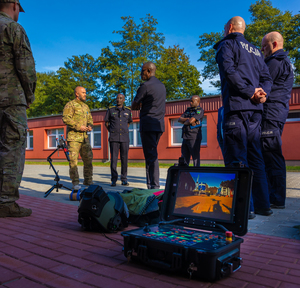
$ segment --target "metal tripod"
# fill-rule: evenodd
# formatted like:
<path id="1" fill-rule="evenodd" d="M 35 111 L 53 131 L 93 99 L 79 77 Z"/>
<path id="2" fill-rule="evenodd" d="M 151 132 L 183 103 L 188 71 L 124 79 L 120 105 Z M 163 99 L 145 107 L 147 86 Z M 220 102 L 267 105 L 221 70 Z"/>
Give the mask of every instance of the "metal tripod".
<path id="1" fill-rule="evenodd" d="M 73 190 L 59 183 L 60 179 L 59 175 L 58 174 L 59 171 L 56 171 L 52 163 L 51 155 L 52 156 L 57 151 L 61 148 L 64 148 L 60 146 L 62 145 L 58 145 L 55 151 L 52 153 L 47 157 L 47 161 L 48 161 L 56 176 L 55 175 L 54 181 L 56 181 L 56 183 L 49 189 L 45 192 L 44 198 L 46 198 L 56 187 L 56 191 L 57 193 L 59 188 L 64 188 L 71 191 Z"/>

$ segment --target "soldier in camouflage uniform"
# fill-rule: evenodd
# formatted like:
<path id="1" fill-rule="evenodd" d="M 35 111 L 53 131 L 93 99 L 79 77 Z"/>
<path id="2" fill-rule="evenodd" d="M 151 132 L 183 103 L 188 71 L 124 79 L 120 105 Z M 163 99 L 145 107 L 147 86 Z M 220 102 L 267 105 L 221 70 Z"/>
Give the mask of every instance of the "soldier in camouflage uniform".
<path id="1" fill-rule="evenodd" d="M 26 110 L 34 100 L 34 93 L 36 85 L 36 78 L 35 65 L 29 41 L 25 31 L 22 26 L 17 23 L 19 12 L 24 12 L 18 0 L 0 0 L 0 217 L 22 217 L 31 215 L 31 209 L 20 207 L 15 201 L 19 199 L 19 188 L 24 168 L 25 156 L 27 121 Z"/>
<path id="2" fill-rule="evenodd" d="M 67 138 L 69 153 L 70 160 L 69 165 L 70 169 L 69 171 L 73 186 L 73 189 L 77 190 L 81 188 L 79 184 L 79 177 L 77 165 L 79 152 L 84 164 L 84 180 L 83 185 L 89 185 L 93 184 L 93 169 L 92 162 L 93 156 L 92 149 L 90 145 L 88 136 L 86 132 L 92 131 L 93 126 L 93 122 L 91 114 L 88 105 L 85 104 L 86 98 L 86 92 L 85 88 L 81 87 L 76 87 L 75 92 L 75 99 L 67 103 L 64 108 L 63 113 L 63 121 L 67 126 Z"/>

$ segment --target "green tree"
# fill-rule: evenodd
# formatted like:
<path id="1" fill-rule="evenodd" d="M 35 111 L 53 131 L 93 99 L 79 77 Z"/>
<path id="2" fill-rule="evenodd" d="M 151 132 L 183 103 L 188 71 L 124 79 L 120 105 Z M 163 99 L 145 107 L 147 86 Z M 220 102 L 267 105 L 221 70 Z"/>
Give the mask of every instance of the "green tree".
<path id="1" fill-rule="evenodd" d="M 157 71 L 156 75 L 158 79 L 163 82 L 166 88 L 167 92 L 167 100 L 173 100 L 177 99 L 188 98 L 193 95 L 197 95 L 201 96 L 203 94 L 203 90 L 200 86 L 201 83 L 200 78 L 200 73 L 195 66 L 193 66 L 190 62 L 189 56 L 186 55 L 183 48 L 182 49 L 177 45 L 173 45 L 175 46 L 164 49 L 161 53 L 161 58 L 156 62 L 157 67 Z"/>
<path id="2" fill-rule="evenodd" d="M 261 47 L 261 42 L 264 35 L 272 31 L 277 31 L 281 33 L 285 40 L 284 49 L 289 52 L 289 56 L 295 68 L 295 83 L 300 85 L 300 14 L 293 15 L 288 11 L 283 12 L 278 9 L 273 7 L 271 1 L 267 0 L 259 0 L 250 6 L 249 11 L 251 14 L 251 23 L 247 25 L 245 33 L 245 38 L 258 47 Z M 215 59 L 215 52 L 212 46 L 222 38 L 222 33 L 215 33 L 213 32 L 209 34 L 202 34 L 197 45 L 200 50 L 200 57 L 198 61 L 205 61 L 205 66 L 202 72 L 203 79 L 211 79 L 210 83 L 216 87 L 220 88 L 220 82 L 215 80 L 218 75 L 218 68 Z"/>
<path id="3" fill-rule="evenodd" d="M 27 111 L 27 116 L 30 117 L 34 117 L 38 116 L 47 115 L 49 111 L 46 111 L 47 107 L 46 108 L 44 104 L 47 97 L 47 96 L 44 89 L 48 82 L 51 81 L 50 79 L 55 76 L 55 72 L 45 73 L 43 73 L 37 72 L 37 81 L 35 93 L 35 101 L 31 104 L 29 109 Z"/>
<path id="4" fill-rule="evenodd" d="M 100 67 L 100 62 L 99 58 L 94 60 L 94 57 L 88 54 L 84 54 L 86 55 L 74 56 L 64 63 L 64 67 L 60 68 L 57 73 L 59 79 L 63 81 L 68 77 L 72 82 L 76 83 L 76 86 L 81 86 L 85 88 L 87 92 L 87 99 L 86 104 L 91 108 L 97 108 L 101 105 L 99 101 L 100 95 L 100 75 L 99 71 Z"/>
<path id="5" fill-rule="evenodd" d="M 83 86 L 87 91 L 87 99 L 86 104 L 92 109 L 101 107 L 101 104 L 99 100 L 100 94 L 99 88 L 100 88 L 98 69 L 99 71 L 99 60 L 87 54 L 86 55 L 74 56 L 64 63 L 64 67 L 59 68 L 58 72 L 44 73 L 37 73 L 37 87 L 35 95 L 36 99 L 27 111 L 28 117 L 34 117 L 55 114 L 61 114 L 66 103 L 74 99 L 74 89 L 78 86 Z"/>
<path id="6" fill-rule="evenodd" d="M 120 17 L 125 23 L 122 30 L 118 31 L 113 31 L 113 33 L 119 34 L 122 38 L 120 41 L 110 42 L 112 47 L 103 48 L 100 57 L 100 66 L 102 85 L 102 94 L 106 96 L 102 98 L 102 103 L 107 106 L 114 103 L 116 93 L 123 93 L 127 99 L 127 102 L 131 102 L 141 81 L 140 78 L 140 71 L 142 64 L 146 61 L 151 61 L 155 62 L 158 59 L 163 48 L 164 40 L 162 33 L 156 32 L 157 21 L 149 13 L 145 18 L 141 18 L 141 24 L 135 24 L 133 17 Z"/>
<path id="7" fill-rule="evenodd" d="M 202 71 L 202 76 L 204 80 L 210 80 L 209 83 L 215 87 L 220 88 L 221 86 L 220 80 L 214 80 L 219 76 L 219 72 L 217 64 L 215 58 L 215 50 L 213 49 L 213 45 L 222 39 L 223 35 L 223 33 L 216 33 L 212 32 L 209 34 L 205 33 L 198 37 L 201 38 L 197 44 L 197 45 L 200 50 L 200 57 L 198 61 L 202 61 L 206 63 Z"/>

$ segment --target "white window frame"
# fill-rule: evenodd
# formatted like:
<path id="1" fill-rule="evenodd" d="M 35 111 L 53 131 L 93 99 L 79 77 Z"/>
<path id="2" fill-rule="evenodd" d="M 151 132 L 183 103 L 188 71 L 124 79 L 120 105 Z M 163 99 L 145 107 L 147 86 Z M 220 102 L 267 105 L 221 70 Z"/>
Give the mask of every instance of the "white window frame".
<path id="1" fill-rule="evenodd" d="M 27 146 L 26 144 L 26 150 L 33 150 L 33 142 L 32 144 L 32 148 L 30 145 L 30 141 L 31 137 L 33 140 L 33 130 L 29 130 L 28 128 L 27 133 L 26 142 Z M 30 132 L 32 132 L 32 135 L 30 135 Z"/>
<path id="2" fill-rule="evenodd" d="M 101 124 L 97 125 L 94 125 L 94 127 L 100 127 L 100 131 L 94 131 L 94 129 L 86 134 L 90 135 L 89 136 L 90 144 L 92 148 L 101 148 L 102 146 L 101 147 L 102 143 L 102 128 Z M 100 134 L 100 140 L 101 138 L 100 144 L 101 142 L 100 146 L 98 146 L 94 145 L 94 135 L 96 134 Z"/>
<path id="3" fill-rule="evenodd" d="M 62 134 L 64 137 L 64 128 L 56 128 L 58 129 L 48 129 L 47 132 L 47 145 L 48 149 L 55 149 L 57 148 L 57 144 L 55 147 L 50 147 L 49 138 L 51 136 L 55 136 L 56 139 L 60 139 L 59 138 Z M 55 130 L 56 133 L 54 134 L 49 134 L 49 131 L 51 130 Z M 59 133 L 59 130 L 63 130 L 63 133 Z"/>
<path id="4" fill-rule="evenodd" d="M 181 131 L 182 127 L 181 125 L 181 127 L 172 125 L 173 121 L 178 121 L 176 117 L 175 119 L 170 119 L 171 133 L 171 146 L 181 146 L 182 144 L 182 139 L 180 143 L 174 143 L 173 140 L 173 134 L 174 129 L 180 129 Z M 203 132 L 203 128 L 206 127 L 206 140 L 207 138 L 207 117 L 205 116 L 204 115 L 203 119 L 205 118 L 206 119 L 205 124 L 203 120 L 202 122 L 202 134 Z M 201 146 L 206 146 L 207 144 L 207 139 L 206 142 L 203 142 L 203 138 L 202 137 Z"/>
<path id="5" fill-rule="evenodd" d="M 173 118 L 175 119 L 170 119 L 171 133 L 171 146 L 181 146 L 182 144 L 182 139 L 181 137 L 181 142 L 179 143 L 174 143 L 173 140 L 174 138 L 173 137 L 174 129 L 178 130 L 182 130 L 182 127 L 184 125 L 178 122 L 178 118 Z M 175 122 L 176 120 L 181 126 L 177 126 L 171 124 Z"/>
<path id="6" fill-rule="evenodd" d="M 140 122 L 134 122 L 130 123 L 129 129 L 129 133 L 132 132 L 133 132 L 133 144 L 130 144 L 129 147 L 142 147 L 142 144 L 138 144 L 138 136 L 140 132 L 139 131 L 139 127 L 138 127 Z M 130 128 L 131 126 L 132 124 L 132 128 Z"/>

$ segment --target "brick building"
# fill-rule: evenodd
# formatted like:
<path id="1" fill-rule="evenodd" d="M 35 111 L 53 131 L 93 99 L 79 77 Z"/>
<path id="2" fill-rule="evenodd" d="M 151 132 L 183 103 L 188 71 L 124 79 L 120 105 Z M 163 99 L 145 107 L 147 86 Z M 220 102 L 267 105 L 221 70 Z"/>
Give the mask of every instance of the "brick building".
<path id="1" fill-rule="evenodd" d="M 66 137 L 66 127 L 62 121 L 62 115 L 53 115 L 28 119 L 27 145 L 26 154 L 26 160 L 32 159 L 45 160 L 56 148 L 56 138 L 63 134 Z M 165 131 L 160 140 L 158 147 L 158 154 L 160 160 L 170 161 L 174 162 L 181 156 L 181 124 L 176 121 L 189 105 L 189 100 L 178 100 L 166 102 L 165 127 Z M 200 155 L 202 163 L 223 162 L 222 154 L 217 139 L 217 110 L 222 104 L 220 96 L 210 96 L 202 98 L 200 105 L 205 111 L 202 132 L 203 136 Z M 283 153 L 286 159 L 287 163 L 292 165 L 300 161 L 300 149 L 297 148 L 300 142 L 300 87 L 295 87 L 292 91 L 290 102 L 290 112 L 284 129 L 282 138 L 283 144 Z M 104 118 L 106 113 L 106 109 L 92 111 L 92 115 L 94 123 L 94 129 L 89 135 L 92 148 L 93 148 L 94 160 L 105 160 L 109 159 L 108 132 L 105 127 Z M 133 122 L 130 126 L 130 138 L 129 161 L 144 160 L 139 133 L 139 111 L 133 111 Z M 51 159 L 57 159 L 66 160 L 64 153 L 61 151 L 58 156 L 56 152 Z"/>

